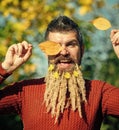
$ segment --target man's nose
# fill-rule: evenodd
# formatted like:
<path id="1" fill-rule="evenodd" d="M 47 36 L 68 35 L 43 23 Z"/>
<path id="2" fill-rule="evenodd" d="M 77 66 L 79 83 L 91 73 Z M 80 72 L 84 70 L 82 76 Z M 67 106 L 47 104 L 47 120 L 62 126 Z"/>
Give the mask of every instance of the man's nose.
<path id="1" fill-rule="evenodd" d="M 62 48 L 60 52 L 61 55 L 65 55 L 69 54 L 69 53 L 66 47 L 64 46 L 62 46 Z"/>

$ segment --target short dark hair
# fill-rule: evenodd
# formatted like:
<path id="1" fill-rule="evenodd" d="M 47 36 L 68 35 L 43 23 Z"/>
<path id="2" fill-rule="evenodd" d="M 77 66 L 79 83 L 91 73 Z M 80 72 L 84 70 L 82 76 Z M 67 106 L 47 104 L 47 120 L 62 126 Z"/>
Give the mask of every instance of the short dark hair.
<path id="1" fill-rule="evenodd" d="M 51 21 L 48 26 L 45 33 L 45 39 L 48 39 L 49 32 L 63 32 L 72 31 L 76 32 L 78 41 L 79 41 L 80 46 L 81 46 L 83 42 L 82 37 L 82 33 L 81 35 L 80 29 L 78 25 L 79 24 L 77 24 L 72 20 L 68 17 L 66 16 L 60 16 L 56 18 Z"/>

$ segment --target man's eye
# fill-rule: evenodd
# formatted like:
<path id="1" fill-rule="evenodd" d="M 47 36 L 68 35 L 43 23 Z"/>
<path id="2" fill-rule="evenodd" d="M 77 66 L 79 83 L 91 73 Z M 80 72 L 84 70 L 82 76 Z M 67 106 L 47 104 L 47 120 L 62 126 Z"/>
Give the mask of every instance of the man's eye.
<path id="1" fill-rule="evenodd" d="M 70 43 L 66 46 L 69 47 L 73 47 L 77 46 L 77 43 Z"/>

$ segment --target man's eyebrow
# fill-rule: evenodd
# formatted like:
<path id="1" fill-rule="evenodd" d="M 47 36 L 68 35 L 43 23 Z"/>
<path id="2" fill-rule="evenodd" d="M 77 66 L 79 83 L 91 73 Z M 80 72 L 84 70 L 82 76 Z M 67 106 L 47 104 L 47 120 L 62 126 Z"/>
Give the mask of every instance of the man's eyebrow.
<path id="1" fill-rule="evenodd" d="M 65 43 L 68 44 L 69 44 L 73 42 L 78 43 L 78 40 L 74 39 L 71 40 Z"/>

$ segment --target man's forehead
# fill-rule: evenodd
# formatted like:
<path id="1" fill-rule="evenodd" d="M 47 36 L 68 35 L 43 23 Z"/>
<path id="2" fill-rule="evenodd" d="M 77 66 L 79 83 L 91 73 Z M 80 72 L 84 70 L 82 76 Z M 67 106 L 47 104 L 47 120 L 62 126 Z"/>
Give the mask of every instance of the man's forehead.
<path id="1" fill-rule="evenodd" d="M 71 31 L 72 32 L 50 32 L 48 36 L 48 40 L 60 43 L 65 43 L 69 41 L 76 40 L 77 38 L 76 33 Z"/>

